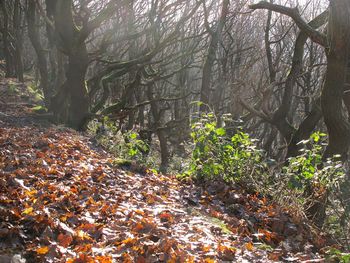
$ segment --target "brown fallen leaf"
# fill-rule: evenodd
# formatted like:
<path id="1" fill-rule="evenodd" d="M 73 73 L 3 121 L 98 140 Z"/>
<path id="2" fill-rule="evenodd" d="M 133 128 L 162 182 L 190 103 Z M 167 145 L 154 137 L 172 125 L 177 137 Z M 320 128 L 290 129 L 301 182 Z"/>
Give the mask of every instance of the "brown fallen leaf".
<path id="1" fill-rule="evenodd" d="M 237 249 L 233 247 L 229 247 L 224 245 L 221 245 L 219 242 L 217 250 L 219 251 L 218 256 L 221 260 L 230 261 L 234 260 L 236 253 Z"/>
<path id="2" fill-rule="evenodd" d="M 71 235 L 69 234 L 65 234 L 67 235 L 60 233 L 58 236 L 58 241 L 59 245 L 60 245 L 66 248 L 72 243 L 73 239 Z"/>
<path id="3" fill-rule="evenodd" d="M 174 222 L 174 219 L 172 214 L 168 212 L 161 212 L 163 213 L 159 214 L 160 221 L 163 222 L 170 222 L 170 223 Z"/>
<path id="4" fill-rule="evenodd" d="M 276 261 L 280 261 L 280 260 L 283 255 L 283 251 L 281 250 L 275 250 L 268 253 L 268 258 L 271 260 Z"/>

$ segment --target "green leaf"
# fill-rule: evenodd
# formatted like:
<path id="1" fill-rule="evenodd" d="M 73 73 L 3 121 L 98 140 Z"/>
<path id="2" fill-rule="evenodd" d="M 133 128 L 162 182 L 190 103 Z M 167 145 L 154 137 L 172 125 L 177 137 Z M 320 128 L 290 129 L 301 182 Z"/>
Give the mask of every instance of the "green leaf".
<path id="1" fill-rule="evenodd" d="M 48 111 L 46 107 L 39 105 L 36 106 L 31 108 L 32 111 L 35 112 L 40 113 L 44 113 Z"/>
<path id="2" fill-rule="evenodd" d="M 223 128 L 218 128 L 217 130 L 216 128 L 216 133 L 218 136 L 222 136 L 226 135 L 226 130 Z"/>
<path id="3" fill-rule="evenodd" d="M 137 133 L 131 133 L 129 136 L 130 139 L 136 139 L 137 137 Z"/>

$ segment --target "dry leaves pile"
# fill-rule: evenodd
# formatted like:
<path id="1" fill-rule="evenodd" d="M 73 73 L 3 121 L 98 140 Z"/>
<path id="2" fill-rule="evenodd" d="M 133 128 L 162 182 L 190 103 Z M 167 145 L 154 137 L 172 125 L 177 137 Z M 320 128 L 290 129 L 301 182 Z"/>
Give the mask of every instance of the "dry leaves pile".
<path id="1" fill-rule="evenodd" d="M 205 189 L 194 185 L 181 183 L 171 176 L 159 175 L 148 172 L 141 174 L 125 171 L 113 166 L 113 159 L 106 153 L 93 147 L 89 139 L 71 130 L 54 127 L 44 128 L 37 125 L 14 125 L 0 116 L 0 254 L 20 254 L 29 262 L 98 262 L 102 263 L 115 262 L 273 262 L 282 260 L 292 262 L 306 261 L 319 258 L 316 251 L 325 244 L 324 238 L 308 239 L 310 235 L 303 224 L 295 224 L 287 214 L 264 198 L 257 195 L 248 194 L 241 190 L 213 184 Z M 28 112 L 25 106 L 15 113 L 9 112 L 9 107 L 2 106 L 0 110 L 8 115 Z"/>

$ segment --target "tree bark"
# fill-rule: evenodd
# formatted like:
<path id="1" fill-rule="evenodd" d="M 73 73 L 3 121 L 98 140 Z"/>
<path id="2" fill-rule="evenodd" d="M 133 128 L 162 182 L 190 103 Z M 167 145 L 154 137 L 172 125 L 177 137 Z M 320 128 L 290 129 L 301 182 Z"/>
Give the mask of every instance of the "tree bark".
<path id="1" fill-rule="evenodd" d="M 291 8 L 275 4 L 264 1 L 249 7 L 253 9 L 267 9 L 270 11 L 274 11 L 288 16 L 292 18 L 301 30 L 296 40 L 295 44 L 291 69 L 287 77 L 281 104 L 278 109 L 274 111 L 273 116 L 271 117 L 261 113 L 267 121 L 276 126 L 285 139 L 289 146 L 288 149 L 287 156 L 292 156 L 298 153 L 298 148 L 297 144 L 299 139 L 310 134 L 320 118 L 321 118 L 319 111 L 317 111 L 317 107 L 314 108 L 314 112 L 305 119 L 297 130 L 289 123 L 287 118 L 293 101 L 293 89 L 302 69 L 302 62 L 304 54 L 304 47 L 306 42 L 309 37 L 314 41 L 326 47 L 326 36 L 316 30 L 326 22 L 328 15 L 328 11 L 324 11 L 310 22 L 306 23 L 301 17 L 297 8 Z M 269 64 L 270 67 L 271 62 Z"/>
<path id="2" fill-rule="evenodd" d="M 155 130 L 160 144 L 161 162 L 159 170 L 163 173 L 166 173 L 169 163 L 169 152 L 166 133 L 165 129 L 161 129 L 161 116 L 157 101 L 154 100 L 153 93 L 153 84 L 149 84 L 147 87 L 147 95 L 148 99 L 150 102 L 151 112 L 154 122 L 153 126 Z"/>
<path id="3" fill-rule="evenodd" d="M 308 115 L 302 122 L 299 126 L 295 133 L 294 133 L 288 146 L 287 154 L 286 158 L 293 157 L 294 157 L 300 154 L 300 150 L 302 149 L 303 145 L 298 144 L 300 141 L 308 139 L 315 128 L 317 124 L 321 119 L 322 117 L 322 113 L 320 105 L 320 99 L 317 99 L 311 111 Z"/>
<path id="4" fill-rule="evenodd" d="M 15 59 L 16 75 L 19 81 L 22 82 L 24 81 L 24 73 L 22 57 L 23 42 L 21 26 L 22 18 L 22 9 L 21 5 L 20 0 L 15 0 L 14 5 L 13 22 L 15 41 Z"/>
<path id="5" fill-rule="evenodd" d="M 79 30 L 76 26 L 73 17 L 72 4 L 72 0 L 64 0 L 56 2 L 54 13 L 54 23 L 58 49 L 67 55 L 68 63 L 66 70 L 66 80 L 53 98 L 51 107 L 58 121 L 62 121 L 71 127 L 78 130 L 82 130 L 89 115 L 89 102 L 88 95 L 85 83 L 85 77 L 89 63 L 89 58 L 85 41 L 81 34 L 81 29 Z"/>
<path id="6" fill-rule="evenodd" d="M 11 51 L 11 41 L 9 38 L 9 16 L 8 11 L 5 0 L 0 0 L 0 8 L 3 16 L 2 21 L 3 19 L 3 26 L 1 30 L 2 32 L 4 53 L 5 61 L 5 71 L 6 69 L 5 76 L 7 78 L 14 77 L 15 75 L 15 67 L 13 57 Z"/>
<path id="7" fill-rule="evenodd" d="M 204 104 L 201 104 L 200 108 L 200 112 L 208 111 L 208 106 L 210 102 L 210 93 L 212 74 L 212 69 L 215 61 L 216 53 L 219 42 L 221 38 L 221 35 L 223 28 L 228 12 L 229 0 L 223 0 L 222 5 L 221 13 L 216 30 L 214 31 L 208 28 L 211 37 L 208 49 L 206 58 L 203 66 L 202 81 L 201 89 L 200 94 L 200 101 Z"/>
<path id="8" fill-rule="evenodd" d="M 76 129 L 80 130 L 84 128 L 86 118 L 88 117 L 89 107 L 89 102 L 87 90 L 85 83 L 85 77 L 89 62 L 87 50 L 85 44 L 82 44 L 76 51 L 68 56 L 68 66 L 66 76 L 67 79 L 64 85 L 68 86 L 70 90 L 70 96 L 69 115 L 66 121 L 68 125 Z"/>
<path id="9" fill-rule="evenodd" d="M 38 15 L 35 1 L 27 0 L 27 13 L 28 33 L 31 43 L 34 49 L 37 56 L 39 72 L 40 74 L 40 83 L 39 88 L 43 91 L 46 108 L 50 107 L 51 90 L 49 86 L 48 71 L 46 56 L 46 53 L 43 47 L 41 42 L 39 33 L 36 25 L 37 19 L 37 15 Z"/>
<path id="10" fill-rule="evenodd" d="M 329 136 L 329 142 L 324 155 L 325 158 L 330 157 L 336 154 L 341 155 L 343 160 L 347 159 L 347 154 L 350 143 L 350 125 L 345 116 L 343 109 L 343 102 L 345 86 L 347 79 L 346 73 L 349 67 L 350 35 L 350 2 L 346 0 L 332 0 L 330 3 L 330 16 L 328 28 L 328 41 L 329 45 L 327 50 L 327 66 L 325 83 L 322 91 L 321 98 L 322 111 Z"/>

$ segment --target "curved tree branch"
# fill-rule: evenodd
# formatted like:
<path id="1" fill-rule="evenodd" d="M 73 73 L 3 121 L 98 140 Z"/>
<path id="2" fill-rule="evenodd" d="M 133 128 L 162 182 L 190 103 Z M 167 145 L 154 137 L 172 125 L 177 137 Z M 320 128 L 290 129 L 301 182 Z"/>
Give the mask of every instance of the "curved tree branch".
<path id="1" fill-rule="evenodd" d="M 307 40 L 308 36 L 305 31 L 301 31 L 298 35 L 295 43 L 292 61 L 292 65 L 289 73 L 287 77 L 283 96 L 281 105 L 274 113 L 272 118 L 276 122 L 282 119 L 286 118 L 289 112 L 290 106 L 292 104 L 293 90 L 298 77 L 302 70 L 302 63 L 304 55 L 304 46 Z M 319 15 L 309 22 L 309 26 L 315 30 L 325 24 L 328 17 L 328 11 L 325 11 Z"/>
<path id="2" fill-rule="evenodd" d="M 302 18 L 297 8 L 292 8 L 276 4 L 273 4 L 265 1 L 261 1 L 261 2 L 249 6 L 249 8 L 254 10 L 261 9 L 265 9 L 273 11 L 282 14 L 286 15 L 292 18 L 293 20 L 302 31 L 305 32 L 310 39 L 316 43 L 320 44 L 321 46 L 326 47 L 327 45 L 327 39 L 326 35 L 316 30 Z"/>

